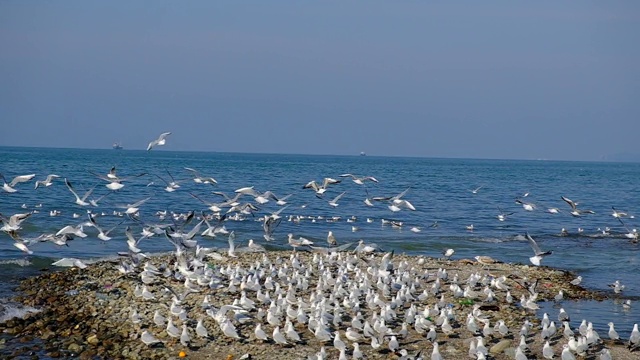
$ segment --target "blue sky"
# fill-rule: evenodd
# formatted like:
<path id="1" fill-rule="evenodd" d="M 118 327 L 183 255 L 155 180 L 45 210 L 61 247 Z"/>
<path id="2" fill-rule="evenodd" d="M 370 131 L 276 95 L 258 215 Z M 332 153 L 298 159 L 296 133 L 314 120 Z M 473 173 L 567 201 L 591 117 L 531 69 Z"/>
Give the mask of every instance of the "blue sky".
<path id="1" fill-rule="evenodd" d="M 161 132 L 172 131 L 164 150 L 187 150 L 322 154 L 355 154 L 365 150 L 370 155 L 443 157 L 598 160 L 601 156 L 619 153 L 640 153 L 640 1 L 435 2 L 427 1 L 241 1 L 138 2 L 124 1 L 1 1 L 0 6 L 0 104 L 0 145 L 23 146 L 107 148 L 117 139 L 128 149 L 142 149 Z"/>

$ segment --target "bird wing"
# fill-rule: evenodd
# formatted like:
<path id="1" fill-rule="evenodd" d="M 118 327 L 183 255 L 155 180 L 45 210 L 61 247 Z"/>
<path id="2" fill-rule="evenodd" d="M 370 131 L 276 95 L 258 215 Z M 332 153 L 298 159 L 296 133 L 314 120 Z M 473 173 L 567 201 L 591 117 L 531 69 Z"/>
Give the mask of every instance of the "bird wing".
<path id="1" fill-rule="evenodd" d="M 410 188 L 408 188 L 399 194 L 391 198 L 393 200 L 397 200 L 403 197 L 408 192 Z"/>
<path id="2" fill-rule="evenodd" d="M 152 197 L 147 197 L 147 198 L 140 200 L 135 203 L 129 205 L 126 207 L 138 207 L 150 199 Z"/>
<path id="3" fill-rule="evenodd" d="M 73 188 L 71 183 L 69 182 L 67 178 L 65 178 L 65 183 L 68 188 L 76 198 L 80 199 L 80 198 L 77 194 Z"/>
<path id="4" fill-rule="evenodd" d="M 529 243 L 535 254 L 536 256 L 544 252 L 540 249 L 540 248 L 536 242 L 529 234 L 530 233 L 526 233 L 526 237 Z"/>
<path id="5" fill-rule="evenodd" d="M 30 175 L 25 175 L 17 176 L 13 179 L 9 185 L 12 187 L 19 183 L 30 181 L 34 176 L 35 178 L 35 174 L 28 174 Z"/>
<path id="6" fill-rule="evenodd" d="M 334 203 L 336 203 L 346 192 L 347 191 L 343 192 L 336 196 L 332 201 Z"/>
<path id="7" fill-rule="evenodd" d="M 561 196 L 561 199 L 570 205 L 571 208 L 575 210 L 576 208 L 576 207 L 575 203 L 571 200 L 564 196 Z"/>

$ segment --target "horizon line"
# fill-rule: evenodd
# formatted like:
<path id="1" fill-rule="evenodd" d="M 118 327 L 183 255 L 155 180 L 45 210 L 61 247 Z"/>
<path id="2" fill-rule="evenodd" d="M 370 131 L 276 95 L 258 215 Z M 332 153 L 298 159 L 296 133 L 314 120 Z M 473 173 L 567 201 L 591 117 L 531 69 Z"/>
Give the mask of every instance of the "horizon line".
<path id="1" fill-rule="evenodd" d="M 374 158 L 407 158 L 443 160 L 484 160 L 507 161 L 559 162 L 578 162 L 623 163 L 640 163 L 640 160 L 608 160 L 607 157 L 616 155 L 602 155 L 600 159 L 587 160 L 565 159 L 533 158 L 496 158 L 441 156 L 400 155 L 381 155 L 377 154 L 371 155 L 363 151 L 356 154 L 324 154 L 302 153 L 255 152 L 206 150 L 195 150 L 173 149 L 158 148 L 152 152 L 179 152 L 233 154 L 262 155 L 289 155 L 312 156 L 328 156 Z M 91 150 L 117 152 L 127 151 L 138 152 L 148 152 L 143 148 L 124 148 L 120 149 L 106 148 L 65 147 L 47 146 L 30 146 L 8 145 L 0 145 L 0 148 L 50 149 L 68 150 Z"/>

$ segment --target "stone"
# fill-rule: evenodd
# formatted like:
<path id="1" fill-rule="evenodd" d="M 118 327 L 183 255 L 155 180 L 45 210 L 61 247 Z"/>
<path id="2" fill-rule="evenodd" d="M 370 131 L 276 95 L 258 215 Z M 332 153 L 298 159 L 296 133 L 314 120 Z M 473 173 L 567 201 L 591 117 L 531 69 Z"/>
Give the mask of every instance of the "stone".
<path id="1" fill-rule="evenodd" d="M 83 348 L 82 346 L 76 343 L 72 343 L 67 347 L 67 351 L 68 350 L 72 352 L 77 354 L 81 352 L 82 352 Z"/>
<path id="2" fill-rule="evenodd" d="M 505 339 L 492 346 L 489 350 L 490 354 L 496 355 L 501 353 L 510 346 L 511 346 L 512 340 Z"/>
<path id="3" fill-rule="evenodd" d="M 86 342 L 94 346 L 99 344 L 99 341 L 96 335 L 97 334 L 93 334 L 88 337 L 87 336 Z"/>

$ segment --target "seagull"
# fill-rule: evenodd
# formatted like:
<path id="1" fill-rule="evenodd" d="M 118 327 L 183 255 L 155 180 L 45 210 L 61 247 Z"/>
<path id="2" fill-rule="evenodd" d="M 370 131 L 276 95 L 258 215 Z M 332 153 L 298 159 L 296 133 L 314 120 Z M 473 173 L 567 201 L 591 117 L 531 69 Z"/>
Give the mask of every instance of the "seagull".
<path id="1" fill-rule="evenodd" d="M 89 171 L 91 174 L 99 178 L 108 182 L 105 186 L 112 191 L 116 191 L 121 189 L 125 186 L 122 182 L 129 179 L 134 178 L 140 177 L 148 174 L 146 173 L 142 173 L 132 176 L 123 178 L 115 176 L 115 167 L 113 167 L 110 172 L 110 173 L 105 176 L 96 173 L 91 171 Z"/>
<path id="2" fill-rule="evenodd" d="M 153 320 L 156 325 L 164 327 L 165 326 L 166 318 L 159 313 L 159 310 L 156 310 L 154 314 Z"/>
<path id="3" fill-rule="evenodd" d="M 305 189 L 310 188 L 314 190 L 316 194 L 316 196 L 320 197 L 326 192 L 327 186 L 331 185 L 332 184 L 336 184 L 341 182 L 341 180 L 337 180 L 332 178 L 325 177 L 323 180 L 322 185 L 318 185 L 317 181 L 312 180 L 302 187 Z"/>
<path id="4" fill-rule="evenodd" d="M 614 292 L 614 293 L 618 294 L 622 292 L 625 288 L 625 285 L 621 284 L 619 280 L 616 280 L 614 283 L 610 284 L 607 285 L 612 288 L 613 288 Z"/>
<path id="5" fill-rule="evenodd" d="M 273 331 L 273 332 L 272 336 L 275 342 L 276 343 L 282 345 L 288 345 L 288 343 L 285 338 L 283 334 L 280 331 L 279 326 L 276 326 Z"/>
<path id="6" fill-rule="evenodd" d="M 498 207 L 499 213 L 497 216 L 497 217 L 499 221 L 503 222 L 508 218 L 506 217 L 510 216 L 514 214 L 513 212 L 508 213 L 504 213 L 500 207 Z"/>
<path id="7" fill-rule="evenodd" d="M 268 341 L 268 338 L 266 334 L 262 328 L 260 323 L 258 323 L 255 328 L 254 333 L 257 339 L 261 340 L 265 342 Z"/>
<path id="8" fill-rule="evenodd" d="M 51 186 L 53 184 L 53 180 L 56 178 L 58 178 L 61 176 L 54 174 L 49 174 L 46 178 L 45 180 L 35 182 L 35 189 L 36 189 L 41 185 L 47 187 Z"/>
<path id="9" fill-rule="evenodd" d="M 343 192 L 338 195 L 332 200 L 328 202 L 330 206 L 335 207 L 337 207 L 339 205 L 338 202 L 340 199 L 346 192 Z"/>
<path id="10" fill-rule="evenodd" d="M 156 343 L 160 343 L 162 341 L 158 339 L 152 334 L 147 330 L 145 330 L 141 335 L 140 337 L 143 343 L 147 345 L 152 345 Z"/>
<path id="11" fill-rule="evenodd" d="M 31 211 L 28 213 L 21 213 L 15 214 L 11 216 L 7 219 L 0 213 L 0 219 L 4 225 L 0 229 L 0 231 L 4 231 L 10 233 L 21 229 L 20 224 L 26 219 L 32 215 Z"/>
<path id="12" fill-rule="evenodd" d="M 168 170 L 166 170 L 169 177 L 171 181 L 168 181 L 156 174 L 156 176 L 166 184 L 166 187 L 163 189 L 167 192 L 173 192 L 177 190 L 180 186 L 177 181 L 176 182 L 172 175 Z"/>
<path id="13" fill-rule="evenodd" d="M 628 228 L 627 227 L 620 217 L 617 217 L 618 220 L 623 226 L 627 232 L 624 236 L 629 239 L 631 239 L 634 243 L 638 242 L 639 234 L 637 231 L 637 229 L 633 229 L 631 230 Z"/>
<path id="14" fill-rule="evenodd" d="M 185 170 L 192 172 L 194 177 L 193 180 L 196 183 L 210 184 L 212 185 L 217 184 L 217 180 L 212 177 L 202 177 L 197 170 L 194 169 L 189 167 L 184 167 Z"/>
<path id="15" fill-rule="evenodd" d="M 450 248 L 445 250 L 442 253 L 444 257 L 446 260 L 450 260 L 451 256 L 455 253 L 455 250 Z"/>
<path id="16" fill-rule="evenodd" d="M 627 213 L 620 211 L 616 210 L 613 206 L 611 207 L 613 212 L 612 211 L 612 216 L 616 218 L 619 218 L 627 216 Z"/>
<path id="17" fill-rule="evenodd" d="M 76 193 L 72 185 L 68 180 L 69 179 L 65 178 L 65 183 L 70 192 L 76 197 L 75 203 L 79 205 L 80 206 L 86 206 L 90 205 L 90 203 L 86 201 L 87 197 L 92 193 L 95 187 L 95 186 L 91 188 L 81 197 Z"/>
<path id="18" fill-rule="evenodd" d="M 332 246 L 337 246 L 337 241 L 332 231 L 329 231 L 327 237 L 327 242 Z"/>
<path id="19" fill-rule="evenodd" d="M 570 282 L 572 285 L 577 286 L 581 283 L 582 279 L 582 276 L 577 276 L 575 279 Z"/>
<path id="20" fill-rule="evenodd" d="M 553 251 L 542 251 L 534 239 L 530 236 L 528 232 L 527 231 L 526 236 L 526 237 L 529 243 L 534 252 L 534 256 L 529 258 L 532 264 L 539 266 L 544 256 L 551 255 Z"/>
<path id="21" fill-rule="evenodd" d="M 534 211 L 536 207 L 536 205 L 532 203 L 524 202 L 522 200 L 518 199 L 516 199 L 515 202 L 522 205 L 523 208 L 527 211 Z"/>
<path id="22" fill-rule="evenodd" d="M 3 181 L 3 185 L 2 187 L 5 192 L 12 193 L 17 192 L 17 191 L 14 187 L 18 184 L 20 183 L 29 181 L 35 177 L 35 174 L 33 174 L 17 176 L 9 183 L 7 183 L 5 177 L 1 174 L 0 173 L 0 177 Z"/>
<path id="23" fill-rule="evenodd" d="M 30 255 L 34 254 L 33 253 L 23 242 L 14 242 L 14 244 L 13 245 L 20 250 Z"/>
<path id="24" fill-rule="evenodd" d="M 138 212 L 141 205 L 150 199 L 151 199 L 151 197 L 147 197 L 134 203 L 125 205 L 123 206 L 118 206 L 125 209 L 125 214 L 134 214 Z"/>
<path id="25" fill-rule="evenodd" d="M 149 151 L 155 146 L 160 146 L 165 145 L 166 141 L 166 137 L 170 135 L 172 133 L 170 132 L 165 132 L 161 134 L 160 135 L 157 139 L 156 139 L 150 142 L 147 147 L 147 151 Z"/>
<path id="26" fill-rule="evenodd" d="M 618 333 L 614 328 L 614 324 L 613 322 L 609 322 L 608 324 L 609 328 L 608 335 L 611 340 L 615 341 L 620 340 L 620 337 Z"/>
<path id="27" fill-rule="evenodd" d="M 478 193 L 480 189 L 482 189 L 484 185 L 482 185 L 472 190 L 470 190 L 472 194 L 476 194 Z"/>
<path id="28" fill-rule="evenodd" d="M 180 336 L 180 343 L 184 346 L 188 346 L 188 345 L 191 340 L 191 338 L 188 331 L 187 326 L 188 325 L 184 324 L 182 326 L 182 332 Z"/>
<path id="29" fill-rule="evenodd" d="M 179 329 L 175 326 L 171 318 L 168 318 L 168 320 L 166 330 L 167 334 L 172 337 L 177 338 L 181 337 L 181 333 Z"/>
<path id="30" fill-rule="evenodd" d="M 121 224 L 125 221 L 124 220 L 119 223 L 106 231 L 99 227 L 96 222 L 94 218 L 95 217 L 90 214 L 88 214 L 89 220 L 93 227 L 99 231 L 98 237 L 99 239 L 105 241 L 111 240 L 111 237 L 109 237 L 109 234 Z"/>
<path id="31" fill-rule="evenodd" d="M 561 199 L 567 203 L 572 209 L 573 210 L 569 213 L 575 217 L 579 217 L 583 214 L 594 214 L 595 212 L 591 210 L 581 210 L 577 209 L 577 205 L 579 204 L 564 196 L 561 196 Z"/>
<path id="32" fill-rule="evenodd" d="M 372 176 L 364 176 L 360 177 L 352 174 L 346 173 L 348 174 L 343 174 L 338 176 L 341 177 L 351 177 L 353 182 L 359 185 L 364 185 L 364 181 L 368 180 L 376 183 L 380 182 L 377 179 Z"/>

